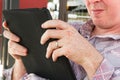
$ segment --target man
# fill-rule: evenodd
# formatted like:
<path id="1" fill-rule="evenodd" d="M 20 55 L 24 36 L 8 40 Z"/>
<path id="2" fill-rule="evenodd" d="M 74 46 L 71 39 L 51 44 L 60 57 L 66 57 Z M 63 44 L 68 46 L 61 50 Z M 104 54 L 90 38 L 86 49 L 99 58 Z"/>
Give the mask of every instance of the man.
<path id="1" fill-rule="evenodd" d="M 70 25 L 62 21 L 58 20 L 50 20 L 42 24 L 42 28 L 58 28 L 53 30 L 48 29 L 43 35 L 41 38 L 40 42 L 41 44 L 45 44 L 48 39 L 52 38 L 59 39 L 56 41 L 50 42 L 48 46 L 46 54 L 46 58 L 52 57 L 53 61 L 56 61 L 58 57 L 63 56 L 63 55 L 73 62 L 71 64 L 74 70 L 77 80 L 82 80 L 86 79 L 93 80 L 119 80 L 120 78 L 120 28 L 120 10 L 119 12 L 120 4 L 119 6 L 120 0 L 114 0 L 116 1 L 110 0 L 85 0 L 86 6 L 91 17 L 92 21 L 91 20 L 82 26 L 73 26 L 77 28 L 76 29 L 74 28 Z M 26 78 L 26 77 L 31 80 L 37 80 L 37 78 L 40 80 L 47 80 L 38 76 L 34 74 L 27 74 L 22 62 L 20 56 L 26 56 L 27 54 L 27 49 L 24 47 L 16 43 L 20 41 L 20 38 L 10 32 L 5 30 L 4 32 L 4 36 L 9 39 L 8 46 L 8 50 L 15 60 L 15 64 L 13 69 L 10 69 L 13 71 L 8 70 L 8 73 L 12 73 L 12 79 L 14 80 L 18 80 L 22 78 Z M 7 28 L 6 23 L 3 23 L 3 26 Z M 9 77 L 8 75 L 6 76 Z"/>

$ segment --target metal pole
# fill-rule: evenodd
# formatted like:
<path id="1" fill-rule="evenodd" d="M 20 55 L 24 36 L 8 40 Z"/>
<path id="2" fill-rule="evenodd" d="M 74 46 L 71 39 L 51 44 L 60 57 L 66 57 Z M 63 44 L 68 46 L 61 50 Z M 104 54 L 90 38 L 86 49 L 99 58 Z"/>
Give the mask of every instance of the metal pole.
<path id="1" fill-rule="evenodd" d="M 8 67 L 6 65 L 7 59 L 7 54 L 8 56 L 7 52 L 8 54 L 7 48 L 7 44 L 8 40 L 6 38 L 2 37 L 2 64 L 4 68 Z M 10 1 L 11 0 L 3 0 L 3 11 L 5 9 L 9 9 L 10 3 L 9 5 Z M 3 27 L 2 30 L 4 30 Z"/>
<path id="2" fill-rule="evenodd" d="M 59 8 L 59 19 L 67 22 L 68 18 L 67 13 L 68 15 L 67 10 L 67 0 L 59 0 L 60 7 Z"/>
<path id="3" fill-rule="evenodd" d="M 7 39 L 3 37 L 2 40 L 2 63 L 4 68 L 8 68 L 12 66 L 14 62 L 14 60 L 8 53 L 8 49 L 7 44 L 8 40 Z M 6 9 L 6 10 L 9 9 L 15 9 L 19 8 L 19 0 L 3 0 L 3 10 Z M 4 30 L 3 28 L 2 30 Z"/>
<path id="4" fill-rule="evenodd" d="M 18 9 L 19 7 L 19 0 L 10 0 L 10 9 Z"/>

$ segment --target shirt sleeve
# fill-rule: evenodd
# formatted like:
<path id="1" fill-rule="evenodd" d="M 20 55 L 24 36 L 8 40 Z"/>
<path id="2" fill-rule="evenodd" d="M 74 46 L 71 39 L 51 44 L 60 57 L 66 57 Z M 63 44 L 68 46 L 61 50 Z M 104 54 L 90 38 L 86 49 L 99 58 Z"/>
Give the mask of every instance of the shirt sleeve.
<path id="1" fill-rule="evenodd" d="M 97 69 L 96 73 L 93 78 L 93 80 L 115 80 L 113 79 L 112 79 L 115 69 L 113 65 L 106 59 L 104 59 L 101 64 L 99 68 Z M 117 80 L 119 80 L 118 78 Z"/>
<path id="2" fill-rule="evenodd" d="M 71 61 L 70 62 L 71 66 L 75 75 L 77 80 L 84 80 L 85 76 L 86 78 L 86 73 L 82 66 L 79 65 Z"/>
<path id="3" fill-rule="evenodd" d="M 29 73 L 31 74 L 26 74 L 20 79 L 23 80 L 48 80 L 50 79 L 46 79 L 38 76 L 33 73 Z"/>
<path id="4" fill-rule="evenodd" d="M 23 77 L 19 80 L 48 80 L 50 79 L 46 79 L 38 76 L 32 73 L 30 74 L 25 73 L 27 74 L 23 75 Z M 11 80 L 12 78 L 11 79 L 12 75 L 13 67 L 12 68 L 6 69 L 4 70 L 3 75 L 5 76 L 5 80 Z"/>
<path id="5" fill-rule="evenodd" d="M 5 80 L 11 80 L 13 68 L 14 67 L 7 69 L 6 68 L 3 72 L 4 77 L 5 75 Z"/>

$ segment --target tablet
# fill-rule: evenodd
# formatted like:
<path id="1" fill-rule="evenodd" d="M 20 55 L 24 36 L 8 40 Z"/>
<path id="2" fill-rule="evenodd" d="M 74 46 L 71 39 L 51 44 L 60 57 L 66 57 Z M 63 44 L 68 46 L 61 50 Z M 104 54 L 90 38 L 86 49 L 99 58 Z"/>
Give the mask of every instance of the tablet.
<path id="1" fill-rule="evenodd" d="M 10 30 L 12 32 L 18 36 L 20 37 L 21 41 L 18 43 L 24 46 L 28 49 L 28 55 L 24 57 L 22 57 L 22 60 L 26 69 L 28 73 L 33 73 L 41 77 L 52 80 L 76 80 L 75 74 L 74 73 L 71 67 L 69 60 L 65 57 L 64 56 L 57 58 L 59 59 L 55 62 L 53 62 L 52 58 L 48 59 L 47 60 L 45 56 L 46 54 L 46 49 L 48 45 L 49 42 L 53 40 L 49 40 L 45 45 L 41 45 L 40 43 L 40 39 L 42 35 L 45 31 L 46 30 L 41 28 L 41 24 L 48 20 L 52 19 L 52 18 L 48 9 L 44 8 L 33 8 L 31 9 L 19 9 L 3 10 L 3 14 L 4 18 L 7 22 Z"/>

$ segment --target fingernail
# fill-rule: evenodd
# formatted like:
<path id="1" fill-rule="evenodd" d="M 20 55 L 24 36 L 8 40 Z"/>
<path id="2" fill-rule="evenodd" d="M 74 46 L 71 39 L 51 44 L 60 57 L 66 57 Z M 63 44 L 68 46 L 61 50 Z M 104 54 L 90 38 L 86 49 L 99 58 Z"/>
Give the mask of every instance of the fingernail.
<path id="1" fill-rule="evenodd" d="M 44 24 L 42 24 L 41 27 L 44 28 Z"/>
<path id="2" fill-rule="evenodd" d="M 48 57 L 47 52 L 45 56 L 48 60 Z"/>
<path id="3" fill-rule="evenodd" d="M 39 44 L 44 45 L 42 41 L 39 42 L 41 43 Z"/>
<path id="4" fill-rule="evenodd" d="M 56 62 L 56 59 L 53 58 L 53 62 Z"/>
<path id="5" fill-rule="evenodd" d="M 49 56 L 47 55 L 48 53 L 46 51 L 46 58 L 49 59 Z"/>

